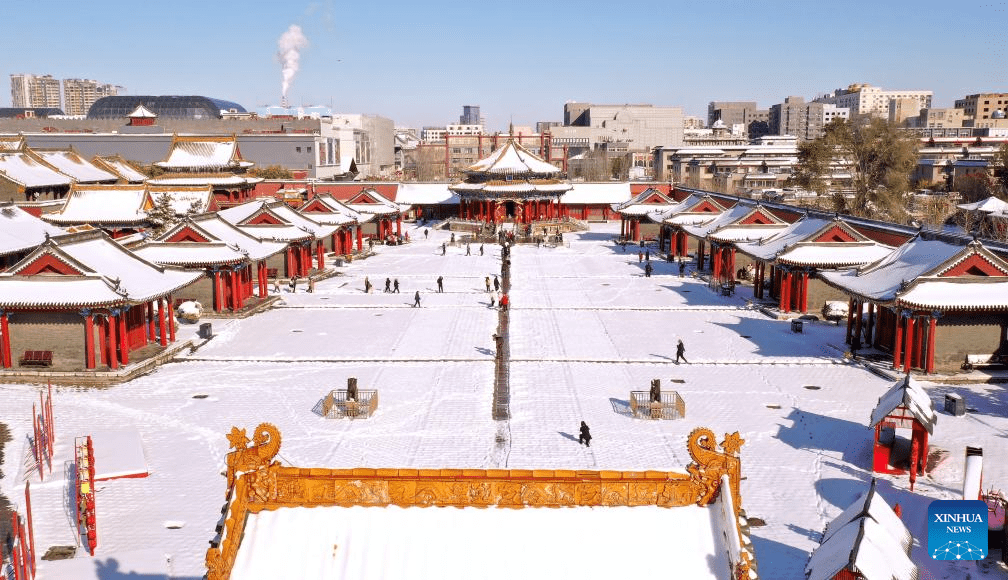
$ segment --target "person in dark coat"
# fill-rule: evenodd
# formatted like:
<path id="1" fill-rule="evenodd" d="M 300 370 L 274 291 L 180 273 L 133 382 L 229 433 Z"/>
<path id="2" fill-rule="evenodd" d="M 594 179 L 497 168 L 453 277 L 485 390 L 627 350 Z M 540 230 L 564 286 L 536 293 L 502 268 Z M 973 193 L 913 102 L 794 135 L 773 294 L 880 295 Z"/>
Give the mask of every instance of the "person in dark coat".
<path id="1" fill-rule="evenodd" d="M 298 279 L 296 275 L 291 278 L 290 283 L 291 292 L 296 292 L 296 287 Z"/>
<path id="2" fill-rule="evenodd" d="M 680 338 L 677 344 L 676 353 L 676 357 L 675 361 L 678 365 L 680 357 L 684 362 L 688 363 L 684 355 L 685 349 L 683 342 Z"/>
<path id="3" fill-rule="evenodd" d="M 455 240 L 455 236 L 454 231 L 453 233 L 451 233 L 450 241 L 454 246 Z"/>
<path id="4" fill-rule="evenodd" d="M 645 250 L 645 259 L 646 261 L 650 261 L 650 252 L 649 248 Z"/>
<path id="5" fill-rule="evenodd" d="M 469 256 L 471 255 L 471 248 L 470 244 L 467 243 L 466 250 L 466 255 Z"/>
<path id="6" fill-rule="evenodd" d="M 585 422 L 581 421 L 580 429 L 579 444 L 583 443 L 586 447 L 590 447 L 591 436 L 589 428 Z"/>
<path id="7" fill-rule="evenodd" d="M 391 291 L 391 280 L 390 278 L 386 278 L 384 292 L 386 293 L 390 293 Z"/>
<path id="8" fill-rule="evenodd" d="M 414 303 L 411 307 L 420 307 L 420 296 L 419 291 L 416 291 L 415 294 Z"/>
<path id="9" fill-rule="evenodd" d="M 369 280 L 367 276 L 366 275 L 364 283 L 365 293 L 370 293 L 371 291 L 372 285 Z"/>
<path id="10" fill-rule="evenodd" d="M 685 264 L 681 258 L 680 257 L 679 264 L 679 276 L 680 278 L 684 277 L 685 268 Z"/>
<path id="11" fill-rule="evenodd" d="M 493 282 L 494 290 L 499 292 L 500 288 L 500 284 L 497 276 L 495 274 Z"/>
<path id="12" fill-rule="evenodd" d="M 483 256 L 484 254 L 484 246 L 482 243 L 479 248 L 480 256 Z"/>
<path id="13" fill-rule="evenodd" d="M 437 284 L 438 290 L 436 290 L 440 293 L 443 293 L 443 278 L 444 277 L 440 276 L 437 279 Z"/>
<path id="14" fill-rule="evenodd" d="M 645 276 L 647 277 L 651 277 L 652 272 L 653 268 L 650 262 L 647 262 L 645 266 Z"/>
<path id="15" fill-rule="evenodd" d="M 443 256 L 446 255 L 446 245 L 444 242 L 442 245 L 442 254 Z"/>
<path id="16" fill-rule="evenodd" d="M 428 233 L 429 233 L 428 229 L 425 228 L 424 232 L 425 238 L 426 240 L 428 237 Z"/>
<path id="17" fill-rule="evenodd" d="M 860 333 L 855 332 L 852 338 L 851 345 L 851 352 L 852 358 L 857 358 L 857 352 L 862 348 L 862 343 Z"/>
<path id="18" fill-rule="evenodd" d="M 400 288 L 399 283 L 397 278 L 393 282 L 393 293 L 400 293 Z"/>

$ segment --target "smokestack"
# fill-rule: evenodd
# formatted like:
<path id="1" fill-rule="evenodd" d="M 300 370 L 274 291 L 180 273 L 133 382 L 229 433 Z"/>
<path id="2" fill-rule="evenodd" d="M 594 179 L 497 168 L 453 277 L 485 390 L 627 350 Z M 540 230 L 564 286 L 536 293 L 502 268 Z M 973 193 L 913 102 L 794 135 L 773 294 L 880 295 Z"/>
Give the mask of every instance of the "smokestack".
<path id="1" fill-rule="evenodd" d="M 292 24 L 281 36 L 277 41 L 278 49 L 277 58 L 281 64 L 282 84 L 282 102 L 286 103 L 286 96 L 293 79 L 299 68 L 300 51 L 308 46 L 308 40 L 303 34 L 300 26 Z"/>

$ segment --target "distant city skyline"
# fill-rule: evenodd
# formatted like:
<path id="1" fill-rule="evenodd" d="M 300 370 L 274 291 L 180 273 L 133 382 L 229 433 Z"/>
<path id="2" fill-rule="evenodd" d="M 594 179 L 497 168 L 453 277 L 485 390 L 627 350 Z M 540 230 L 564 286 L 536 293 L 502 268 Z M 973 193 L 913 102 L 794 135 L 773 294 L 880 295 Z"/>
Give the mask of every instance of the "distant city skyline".
<path id="1" fill-rule="evenodd" d="M 10 106 L 10 75 L 21 73 L 67 78 L 92 78 L 127 87 L 130 94 L 200 95 L 238 102 L 249 110 L 280 103 L 282 79 L 277 40 L 295 24 L 305 37 L 287 95 L 290 105 L 331 105 L 336 112 L 376 114 L 392 119 L 396 125 L 416 127 L 456 123 L 464 105 L 477 105 L 489 131 L 562 119 L 565 101 L 605 104 L 639 103 L 683 107 L 685 115 L 705 118 L 709 101 L 756 101 L 761 109 L 782 102 L 790 94 L 810 98 L 858 82 L 890 89 L 934 90 L 934 107 L 953 107 L 953 101 L 970 93 L 1007 91 L 1008 46 L 998 31 L 1008 26 L 1008 4 L 958 2 L 951 17 L 947 2 L 849 2 L 840 9 L 799 3 L 669 3 L 651 0 L 612 5 L 594 0 L 539 2 L 525 0 L 477 6 L 461 1 L 358 3 L 333 1 L 229 4 L 184 0 L 156 10 L 136 1 L 98 0 L 88 3 L 11 0 L 7 14 L 16 16 L 0 61 L 6 88 L 4 102 Z M 950 45 L 944 32 L 969 24 L 982 28 L 964 44 Z M 109 18 L 122 19 L 123 25 L 109 26 Z"/>

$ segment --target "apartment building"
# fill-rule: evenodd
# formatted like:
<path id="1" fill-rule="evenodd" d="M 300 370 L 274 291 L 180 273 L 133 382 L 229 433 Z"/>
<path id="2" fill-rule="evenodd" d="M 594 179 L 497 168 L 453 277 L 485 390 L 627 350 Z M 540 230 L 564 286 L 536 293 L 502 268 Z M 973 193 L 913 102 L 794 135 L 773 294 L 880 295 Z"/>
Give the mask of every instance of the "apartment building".
<path id="1" fill-rule="evenodd" d="M 801 96 L 790 96 L 785 99 L 784 103 L 773 105 L 769 111 L 769 126 L 771 134 L 778 135 L 792 135 L 802 141 L 815 139 L 821 136 L 825 125 L 835 119 L 842 119 L 849 118 L 850 110 L 831 104 L 813 102 L 807 104 Z"/>
<path id="2" fill-rule="evenodd" d="M 61 100 L 60 81 L 49 75 L 11 74 L 11 85 L 12 107 L 17 108 L 61 108 Z"/>
<path id="3" fill-rule="evenodd" d="M 812 102 L 832 104 L 840 108 L 848 108 L 851 116 L 860 115 L 870 115 L 885 118 L 889 117 L 889 103 L 894 99 L 913 99 L 919 103 L 919 109 L 930 108 L 933 95 L 933 91 L 927 90 L 887 90 L 867 84 L 853 84 L 844 89 L 836 89 L 831 93 L 814 98 Z"/>
<path id="4" fill-rule="evenodd" d="M 769 125 L 769 109 L 758 109 L 756 102 L 743 102 L 715 101 L 708 104 L 707 127 L 712 127 L 719 120 L 729 127 L 738 124 L 744 125 L 747 137 L 754 139 L 771 133 Z"/>
<path id="5" fill-rule="evenodd" d="M 124 91 L 124 87 L 108 84 L 104 84 L 94 80 L 82 79 L 63 79 L 63 89 L 64 111 L 67 115 L 80 116 L 86 116 L 91 106 L 99 99 L 108 96 L 115 96 Z"/>
<path id="6" fill-rule="evenodd" d="M 981 93 L 966 96 L 965 98 L 955 100 L 954 105 L 955 109 L 962 109 L 966 117 L 972 117 L 977 121 L 987 119 L 1004 118 L 1008 112 L 1008 93 Z"/>

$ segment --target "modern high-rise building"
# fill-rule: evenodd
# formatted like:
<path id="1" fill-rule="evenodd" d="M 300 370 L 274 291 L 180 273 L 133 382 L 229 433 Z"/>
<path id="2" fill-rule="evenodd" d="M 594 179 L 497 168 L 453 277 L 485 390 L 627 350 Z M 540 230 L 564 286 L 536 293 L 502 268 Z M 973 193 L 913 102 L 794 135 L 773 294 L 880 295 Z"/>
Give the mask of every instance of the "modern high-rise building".
<path id="1" fill-rule="evenodd" d="M 57 109 L 61 107 L 61 96 L 59 80 L 49 75 L 11 74 L 11 85 L 12 107 L 19 108 L 52 108 Z"/>
<path id="2" fill-rule="evenodd" d="M 784 103 L 773 105 L 769 111 L 769 127 L 772 134 L 796 136 L 800 141 L 816 139 L 822 135 L 824 126 L 835 118 L 849 118 L 849 110 L 832 104 L 824 103 L 806 103 L 801 96 L 790 96 L 785 99 Z"/>
<path id="3" fill-rule="evenodd" d="M 933 95 L 933 91 L 925 90 L 886 90 L 867 84 L 853 84 L 844 89 L 837 89 L 831 93 L 815 98 L 812 102 L 833 104 L 838 107 L 849 109 L 852 116 L 859 115 L 870 115 L 885 118 L 889 117 L 889 102 L 894 99 L 915 99 L 919 104 L 919 109 L 930 108 Z"/>
<path id="4" fill-rule="evenodd" d="M 756 102 L 716 102 L 709 102 L 708 108 L 707 127 L 712 127 L 719 120 L 729 127 L 740 124 L 745 126 L 748 137 L 754 139 L 771 133 L 769 126 L 769 110 L 758 110 Z"/>
<path id="5" fill-rule="evenodd" d="M 483 124 L 480 115 L 480 106 L 466 105 L 463 108 L 463 113 L 459 119 L 459 125 L 479 125 Z"/>
<path id="6" fill-rule="evenodd" d="M 82 116 L 87 114 L 92 104 L 102 97 L 118 95 L 120 91 L 124 91 L 123 87 L 109 84 L 102 84 L 95 80 L 79 79 L 63 79 L 63 85 L 64 105 L 63 109 L 66 114 Z"/>
<path id="7" fill-rule="evenodd" d="M 995 118 L 1004 118 L 1008 113 L 1008 93 L 983 93 L 977 94 L 969 95 L 961 99 L 956 99 L 953 106 L 958 109 L 963 109 L 965 116 L 972 117 L 976 120 L 990 119 Z"/>

